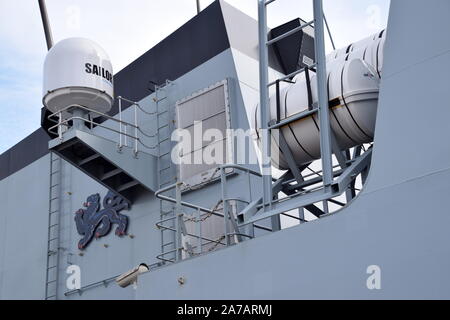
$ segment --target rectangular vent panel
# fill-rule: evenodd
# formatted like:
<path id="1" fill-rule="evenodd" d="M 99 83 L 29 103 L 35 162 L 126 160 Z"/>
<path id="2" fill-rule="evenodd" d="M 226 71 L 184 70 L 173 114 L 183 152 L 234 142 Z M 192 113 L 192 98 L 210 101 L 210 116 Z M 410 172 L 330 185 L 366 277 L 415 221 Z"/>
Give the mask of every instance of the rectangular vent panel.
<path id="1" fill-rule="evenodd" d="M 176 104 L 177 128 L 186 130 L 190 133 L 191 141 L 191 150 L 180 152 L 182 162 L 190 161 L 190 164 L 182 163 L 178 166 L 178 170 L 180 181 L 189 186 L 195 186 L 212 179 L 215 169 L 222 164 L 231 162 L 232 156 L 232 151 L 231 140 L 227 136 L 228 134 L 227 129 L 231 128 L 229 112 L 229 107 L 228 88 L 227 79 L 213 85 L 177 102 Z M 209 159 L 204 157 L 205 154 L 209 154 L 212 149 L 220 149 L 223 151 L 217 155 L 221 158 L 220 163 L 207 163 Z M 203 134 L 210 129 L 214 129 L 219 136 L 214 137 L 207 141 L 203 140 Z M 201 126 L 194 123 L 201 122 Z"/>

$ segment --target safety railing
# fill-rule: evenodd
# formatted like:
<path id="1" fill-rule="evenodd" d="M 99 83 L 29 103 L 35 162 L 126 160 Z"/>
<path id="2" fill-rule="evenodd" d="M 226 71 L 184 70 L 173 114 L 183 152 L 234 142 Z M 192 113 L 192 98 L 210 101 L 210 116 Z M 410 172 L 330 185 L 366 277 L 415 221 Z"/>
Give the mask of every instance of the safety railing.
<path id="1" fill-rule="evenodd" d="M 181 251 L 187 251 L 191 256 L 200 254 L 204 253 L 202 247 L 209 244 L 214 244 L 213 249 L 217 248 L 219 245 L 228 246 L 232 244 L 232 238 L 236 237 L 239 243 L 245 238 L 252 239 L 252 235 L 240 232 L 238 224 L 236 220 L 232 215 L 230 208 L 230 202 L 240 202 L 247 206 L 253 201 L 251 176 L 262 177 L 261 173 L 239 165 L 231 164 L 227 164 L 216 168 L 215 173 L 220 172 L 219 176 L 211 175 L 212 180 L 220 180 L 221 186 L 221 196 L 218 202 L 212 209 L 188 202 L 182 201 L 181 196 L 183 184 L 179 182 L 158 190 L 154 195 L 159 199 L 170 202 L 176 205 L 175 215 L 161 220 L 156 223 L 157 228 L 162 229 L 169 230 L 175 233 L 175 248 L 171 250 L 163 252 L 156 257 L 160 260 L 168 262 L 175 262 L 181 259 Z M 218 239 L 211 239 L 204 236 L 201 228 L 197 228 L 198 233 L 196 234 L 186 231 L 185 222 L 192 222 L 200 224 L 212 215 L 223 219 L 224 227 L 224 234 Z M 247 199 L 227 196 L 227 175 L 230 174 L 228 168 L 242 172 L 247 175 L 247 181 L 248 185 L 246 189 L 248 190 Z M 181 235 L 192 237 L 198 240 L 197 246 L 191 249 L 198 249 L 195 255 L 191 250 L 184 248 L 181 243 Z M 175 189 L 176 198 L 174 198 L 163 194 Z M 192 210 L 192 214 L 186 214 L 182 208 L 187 208 Z M 175 258 L 167 258 L 168 255 L 175 255 Z M 170 221 L 175 227 L 166 225 Z M 222 210 L 217 209 L 222 203 Z M 231 225 L 234 230 L 230 230 L 230 223 Z"/>
<path id="2" fill-rule="evenodd" d="M 56 123 L 48 129 L 48 132 L 58 136 L 59 140 L 63 138 L 63 133 L 73 125 L 74 121 L 79 121 L 89 125 L 92 130 L 96 126 L 118 134 L 118 142 L 117 146 L 119 151 L 124 147 L 132 147 L 135 155 L 138 155 L 140 145 L 148 149 L 156 149 L 158 144 L 150 145 L 143 141 L 143 137 L 150 138 L 156 138 L 158 134 L 154 133 L 150 134 L 144 131 L 139 124 L 139 118 L 138 113 L 141 112 L 149 116 L 156 115 L 156 112 L 151 112 L 147 111 L 137 102 L 118 96 L 118 105 L 119 111 L 117 117 L 115 117 L 81 105 L 72 105 L 62 109 L 48 116 L 48 120 Z M 123 101 L 130 103 L 133 108 L 133 114 L 134 122 L 123 121 Z M 94 117 L 101 117 L 110 121 L 118 125 L 118 129 L 99 121 L 94 121 Z M 81 110 L 84 115 L 82 116 L 72 113 L 76 110 Z"/>

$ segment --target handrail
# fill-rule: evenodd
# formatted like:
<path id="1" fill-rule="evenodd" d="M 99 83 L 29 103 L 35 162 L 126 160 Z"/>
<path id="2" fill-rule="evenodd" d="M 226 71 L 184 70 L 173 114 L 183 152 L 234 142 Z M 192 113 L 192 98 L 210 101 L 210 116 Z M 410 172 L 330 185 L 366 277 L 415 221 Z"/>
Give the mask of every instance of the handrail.
<path id="1" fill-rule="evenodd" d="M 174 183 L 155 192 L 155 197 L 162 200 L 177 204 L 181 207 L 186 207 L 194 210 L 223 218 L 226 220 L 231 217 L 224 211 L 223 213 L 216 210 L 217 204 L 214 209 L 205 208 L 201 206 L 183 201 L 179 197 L 173 198 L 162 194 L 176 188 L 180 189 L 180 183 Z M 253 236 L 246 234 L 242 234 L 237 230 L 233 232 L 228 232 L 224 235 L 225 243 L 223 243 L 219 240 L 215 240 L 206 238 L 201 235 L 193 234 L 186 232 L 186 235 L 202 240 L 206 240 L 206 244 L 211 243 L 221 244 L 227 246 L 229 237 L 232 236 L 251 238 L 253 238 Z M 230 168 L 246 172 L 249 176 L 252 175 L 259 177 L 263 177 L 261 173 L 241 165 L 233 164 L 226 164 L 216 168 L 216 172 L 221 170 L 222 176 L 226 175 L 225 171 Z M 157 227 L 165 230 L 169 230 L 175 232 L 179 232 L 178 227 L 167 226 L 163 223 L 173 220 L 179 219 L 181 214 L 176 214 L 170 217 L 159 220 L 156 224 Z M 249 205 L 251 199 L 247 200 L 234 197 L 226 197 L 223 192 L 222 193 L 222 199 L 217 203 L 224 203 L 224 208 L 226 207 L 225 203 L 232 201 L 242 202 Z M 178 252 L 181 248 L 175 248 L 175 249 L 163 252 L 157 256 L 158 259 L 169 262 L 176 262 L 176 259 L 166 259 L 164 256 Z M 198 223 L 202 221 L 191 220 L 182 218 L 183 223 L 191 221 Z M 222 180 L 222 191 L 225 189 L 226 178 Z"/>
<path id="2" fill-rule="evenodd" d="M 137 112 L 137 108 L 147 114 L 156 114 L 154 113 L 146 112 L 138 103 L 119 96 L 119 119 L 116 118 L 96 110 L 80 105 L 75 104 L 66 107 L 54 113 L 50 114 L 47 118 L 49 120 L 56 123 L 56 125 L 52 126 L 47 131 L 54 134 L 62 138 L 62 132 L 61 127 L 64 126 L 69 127 L 69 121 L 76 120 L 81 120 L 88 123 L 92 126 L 94 125 L 119 134 L 119 150 L 123 147 L 122 137 L 125 137 L 125 145 L 127 145 L 127 137 L 134 139 L 134 153 L 138 154 L 138 143 L 148 149 L 156 149 L 158 144 L 150 146 L 143 142 L 141 138 L 137 135 L 139 131 L 144 137 L 152 138 L 156 137 L 156 133 L 151 135 L 143 131 L 138 124 Z M 103 117 L 114 122 L 119 123 L 119 130 L 114 129 L 97 122 L 77 116 L 73 116 L 66 119 L 62 120 L 62 114 L 74 108 L 82 109 L 88 113 L 93 113 Z M 122 120 L 122 110 L 121 101 L 123 100 L 135 104 L 134 119 L 134 123 L 129 122 Z M 128 134 L 127 129 L 128 126 L 134 129 L 134 135 Z M 54 120 L 55 116 L 59 116 L 59 121 Z M 57 132 L 54 131 L 55 128 L 59 128 Z"/>
<path id="3" fill-rule="evenodd" d="M 135 105 L 144 113 L 148 115 L 153 115 L 157 114 L 157 111 L 153 112 L 149 112 L 144 109 L 143 108 L 139 103 L 128 99 L 121 96 L 117 96 L 117 98 L 120 102 L 122 100 L 131 103 L 131 105 Z"/>
<path id="4" fill-rule="evenodd" d="M 164 200 L 174 203 L 177 203 L 176 199 L 166 196 L 161 194 L 164 193 L 175 188 L 179 183 L 174 183 L 155 192 L 155 197 Z M 226 164 L 219 167 L 218 170 L 230 168 L 238 169 L 257 176 L 262 178 L 262 174 L 258 172 L 240 165 L 234 164 Z M 181 201 L 181 205 L 188 207 L 192 209 L 198 209 L 203 212 L 214 214 L 219 213 L 220 216 L 224 216 L 221 213 L 199 206 L 189 203 Z"/>
<path id="5" fill-rule="evenodd" d="M 207 241 L 207 243 L 217 243 L 225 245 L 225 243 L 221 243 L 221 242 L 217 240 L 211 239 L 204 237 L 195 235 L 190 233 L 186 233 L 186 236 L 189 236 L 202 239 L 203 240 Z M 172 230 L 170 231 L 176 232 L 176 230 L 174 228 L 162 225 L 158 225 L 158 223 L 156 224 L 158 228 L 162 228 L 168 230 Z M 166 253 L 168 253 L 167 251 Z"/>
<path id="6" fill-rule="evenodd" d="M 84 121 L 89 123 L 100 127 L 120 134 L 120 131 L 117 130 L 92 121 L 91 120 L 76 116 L 74 116 L 60 122 L 56 125 L 53 126 L 48 129 L 48 132 L 56 134 L 59 134 L 51 130 L 62 125 L 67 125 L 68 127 L 68 122 L 75 119 Z M 121 134 L 131 138 L 134 139 L 145 147 L 149 149 L 154 149 L 158 146 L 149 146 L 142 142 L 140 138 L 138 136 L 136 139 L 136 137 L 126 133 L 121 133 Z"/>
<path id="7" fill-rule="evenodd" d="M 125 124 L 130 126 L 135 127 L 135 125 L 131 123 L 124 121 L 122 121 L 106 114 L 81 105 L 78 105 L 74 104 L 60 110 L 60 111 L 53 113 L 47 117 L 49 119 L 58 115 L 71 109 L 76 108 L 82 109 L 90 112 L 95 113 L 103 117 L 105 117 L 116 122 L 121 122 Z M 86 120 L 87 122 L 87 119 L 83 119 Z"/>
<path id="8" fill-rule="evenodd" d="M 164 188 L 156 191 L 154 196 L 160 199 L 173 203 L 177 203 L 177 200 L 173 198 L 166 196 L 165 196 L 161 194 L 175 188 L 177 186 L 177 182 Z M 179 203 L 183 206 L 193 209 L 199 210 L 203 212 L 208 213 L 215 215 L 217 215 L 223 217 L 223 216 L 220 212 L 212 210 L 186 202 L 182 201 Z"/>

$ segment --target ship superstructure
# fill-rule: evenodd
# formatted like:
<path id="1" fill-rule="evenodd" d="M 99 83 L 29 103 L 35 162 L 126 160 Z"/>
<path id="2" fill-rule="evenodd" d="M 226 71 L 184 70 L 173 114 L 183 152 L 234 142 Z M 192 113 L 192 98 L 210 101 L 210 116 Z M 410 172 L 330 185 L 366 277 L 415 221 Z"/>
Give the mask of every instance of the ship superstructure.
<path id="1" fill-rule="evenodd" d="M 113 73 L 100 49 L 86 40 L 74 40 L 51 47 L 47 59 L 49 80 L 44 85 L 41 128 L 0 156 L 0 195 L 3 206 L 0 215 L 0 299 L 199 299 L 448 298 L 449 235 L 446 196 L 450 190 L 449 175 L 450 149 L 446 147 L 449 81 L 444 71 L 450 68 L 449 5 L 445 0 L 435 0 L 432 6 L 421 0 L 392 0 L 388 27 L 362 41 L 325 55 L 322 1 L 314 0 L 314 19 L 309 22 L 298 18 L 269 31 L 265 17 L 272 1 L 259 1 L 259 22 L 218 0 L 110 79 Z M 80 77 L 53 82 L 52 69 L 60 69 L 58 62 L 83 47 L 96 52 L 94 61 L 83 61 Z M 78 84 L 79 78 L 96 80 Z M 371 287 L 372 275 L 379 278 Z M 428 21 L 417 27 L 417 21 Z"/>

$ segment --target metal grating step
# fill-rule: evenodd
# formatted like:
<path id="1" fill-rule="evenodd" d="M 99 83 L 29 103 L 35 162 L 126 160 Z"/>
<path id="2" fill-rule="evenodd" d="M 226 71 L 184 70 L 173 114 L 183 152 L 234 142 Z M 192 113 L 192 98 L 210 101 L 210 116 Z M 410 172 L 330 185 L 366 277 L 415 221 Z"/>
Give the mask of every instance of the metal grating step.
<path id="1" fill-rule="evenodd" d="M 100 155 L 96 153 L 97 154 L 93 154 L 93 155 L 88 157 L 84 159 L 79 161 L 78 164 L 78 165 L 82 166 L 94 160 L 99 158 L 100 156 Z"/>
<path id="2" fill-rule="evenodd" d="M 123 173 L 123 170 L 119 168 L 117 168 L 115 169 L 110 171 L 101 176 L 100 179 L 103 181 L 110 178 L 115 176 L 121 173 Z"/>
<path id="3" fill-rule="evenodd" d="M 117 190 L 119 192 L 121 192 L 131 188 L 135 186 L 139 185 L 139 182 L 135 180 L 134 180 L 132 181 L 131 181 L 118 187 Z"/>

